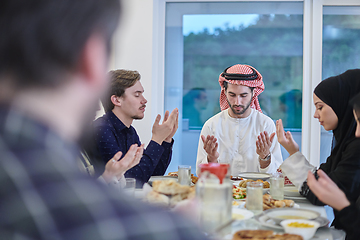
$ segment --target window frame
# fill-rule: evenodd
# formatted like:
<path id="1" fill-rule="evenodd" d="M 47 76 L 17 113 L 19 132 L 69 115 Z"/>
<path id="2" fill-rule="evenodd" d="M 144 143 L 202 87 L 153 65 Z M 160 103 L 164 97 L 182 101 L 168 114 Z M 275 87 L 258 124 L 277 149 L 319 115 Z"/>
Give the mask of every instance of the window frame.
<path id="1" fill-rule="evenodd" d="M 164 112 L 165 86 L 165 24 L 166 4 L 171 2 L 182 3 L 197 2 L 195 3 L 222 2 L 303 2 L 303 89 L 302 126 L 302 134 L 301 151 L 311 164 L 318 166 L 320 162 L 320 146 L 321 128 L 317 120 L 312 117 L 315 110 L 312 100 L 313 90 L 322 79 L 322 32 L 323 6 L 360 6 L 359 0 L 276 0 L 225 0 L 227 1 L 218 0 L 153 0 L 153 51 L 152 94 L 153 98 L 151 103 L 152 113 Z M 179 129 L 181 129 L 181 121 L 179 121 Z M 155 115 L 151 117 L 155 118 Z"/>

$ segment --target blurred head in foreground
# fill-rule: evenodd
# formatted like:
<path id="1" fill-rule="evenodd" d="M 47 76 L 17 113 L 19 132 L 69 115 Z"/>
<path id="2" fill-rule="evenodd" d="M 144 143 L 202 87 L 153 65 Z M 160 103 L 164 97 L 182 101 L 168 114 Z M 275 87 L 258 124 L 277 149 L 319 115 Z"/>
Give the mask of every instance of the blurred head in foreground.
<path id="1" fill-rule="evenodd" d="M 1 0 L 0 8 L 0 144 L 0 239 L 7 239 L 163 239 L 171 236 L 177 239 L 203 239 L 203 235 L 193 225 L 168 212 L 142 204 L 121 194 L 109 191 L 107 187 L 79 172 L 76 162 L 79 152 L 74 141 L 78 138 L 85 120 L 92 114 L 96 102 L 102 93 L 106 90 L 108 81 L 106 76 L 111 37 L 117 25 L 120 12 L 119 0 Z M 154 226 L 154 219 L 166 219 L 166 224 L 161 223 Z"/>
<path id="2" fill-rule="evenodd" d="M 1 34 L 0 43 L 0 101 L 27 113 L 33 117 L 46 123 L 55 129 L 63 136 L 75 140 L 79 134 L 80 126 L 93 110 L 97 100 L 107 87 L 107 80 L 106 76 L 111 37 L 118 24 L 120 7 L 118 0 L 79 0 L 75 1 L 71 0 L 5 0 L 1 2 L 0 13 L 0 30 Z"/>

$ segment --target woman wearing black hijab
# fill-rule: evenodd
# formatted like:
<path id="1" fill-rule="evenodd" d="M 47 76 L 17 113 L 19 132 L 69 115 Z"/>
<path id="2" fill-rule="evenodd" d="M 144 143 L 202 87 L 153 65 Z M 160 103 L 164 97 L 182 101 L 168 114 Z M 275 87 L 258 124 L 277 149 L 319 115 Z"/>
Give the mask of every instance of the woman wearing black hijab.
<path id="1" fill-rule="evenodd" d="M 360 92 L 360 69 L 349 70 L 342 74 L 324 80 L 315 88 L 313 97 L 316 109 L 314 117 L 319 119 L 320 124 L 324 126 L 325 130 L 333 130 L 335 145 L 325 163 L 319 166 L 337 185 L 345 194 L 349 201 L 355 202 L 360 194 L 360 139 L 355 138 L 355 133 L 356 123 L 353 114 L 353 110 L 349 103 L 350 99 Z M 292 137 L 290 132 L 285 133 L 283 129 L 281 120 L 277 120 L 277 129 L 278 141 L 289 152 L 290 157 L 286 159 L 280 167 L 285 174 L 294 184 L 299 189 L 300 193 L 308 199 L 312 203 L 316 205 L 325 205 L 314 194 L 309 188 L 306 181 L 308 170 L 312 171 L 317 178 L 317 172 L 316 167 L 312 166 L 299 151 L 298 146 Z M 337 228 L 344 229 L 337 217 L 337 211 L 334 209 L 335 218 L 332 224 Z"/>
<path id="2" fill-rule="evenodd" d="M 355 240 L 359 239 L 360 233 L 360 210 L 358 206 L 360 202 L 360 198 L 359 197 L 356 203 L 349 201 L 344 193 L 322 170 L 318 170 L 318 181 L 315 177 L 309 170 L 308 174 L 307 183 L 312 192 L 324 203 L 332 207 L 338 211 L 337 216 L 337 220 L 342 226 L 346 233 L 346 240 Z M 353 106 L 354 116 L 357 125 L 355 135 L 358 138 L 360 138 L 360 94 L 357 94 L 351 101 L 351 105 Z"/>

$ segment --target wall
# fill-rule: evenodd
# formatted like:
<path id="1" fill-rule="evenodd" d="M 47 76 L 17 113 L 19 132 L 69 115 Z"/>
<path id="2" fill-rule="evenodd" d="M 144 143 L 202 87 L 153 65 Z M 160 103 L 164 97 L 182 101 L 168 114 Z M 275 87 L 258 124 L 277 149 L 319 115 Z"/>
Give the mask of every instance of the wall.
<path id="1" fill-rule="evenodd" d="M 123 9 L 121 23 L 113 39 L 113 48 L 110 65 L 110 69 L 120 69 L 137 70 L 141 75 L 141 82 L 145 90 L 144 96 L 148 101 L 146 108 L 144 120 L 134 120 L 133 125 L 136 129 L 140 137 L 141 141 L 147 144 L 151 138 L 151 131 L 153 122 L 157 113 L 152 113 L 152 109 L 151 105 L 152 99 L 152 64 L 153 24 L 153 0 L 123 0 Z"/>

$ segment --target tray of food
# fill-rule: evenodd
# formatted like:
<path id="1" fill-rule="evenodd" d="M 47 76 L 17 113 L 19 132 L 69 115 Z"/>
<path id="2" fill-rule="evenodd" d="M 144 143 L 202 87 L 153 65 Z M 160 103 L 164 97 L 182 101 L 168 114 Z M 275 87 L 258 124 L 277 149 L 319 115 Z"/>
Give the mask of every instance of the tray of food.
<path id="1" fill-rule="evenodd" d="M 197 180 L 198 182 L 198 177 L 197 177 L 193 174 L 191 174 L 191 180 L 193 184 L 196 184 Z M 175 172 L 170 172 L 169 171 L 168 176 L 178 178 L 178 173 L 177 171 Z"/>
<path id="2" fill-rule="evenodd" d="M 265 181 L 261 179 L 255 179 L 257 180 L 250 179 L 246 179 L 248 180 L 243 180 L 239 182 L 238 186 L 242 188 L 246 188 L 246 184 L 249 182 L 255 181 L 263 183 L 263 188 L 265 189 L 269 189 L 270 187 L 270 186 L 269 182 Z"/>
<path id="3" fill-rule="evenodd" d="M 177 204 L 187 199 L 191 199 L 195 197 L 195 186 L 188 186 L 182 185 L 173 179 L 167 179 L 165 180 L 153 180 L 151 188 L 148 184 L 144 184 L 143 190 L 144 192 L 144 201 L 160 206 L 167 207 L 173 207 Z"/>
<path id="4" fill-rule="evenodd" d="M 299 205 L 297 204 L 292 200 L 287 199 L 283 200 L 276 200 L 271 197 L 272 196 L 268 194 L 264 194 L 263 197 L 263 210 L 271 209 L 276 208 L 299 208 Z M 233 206 L 237 206 L 241 208 L 246 208 L 246 204 L 244 201 L 238 204 L 233 203 Z"/>

